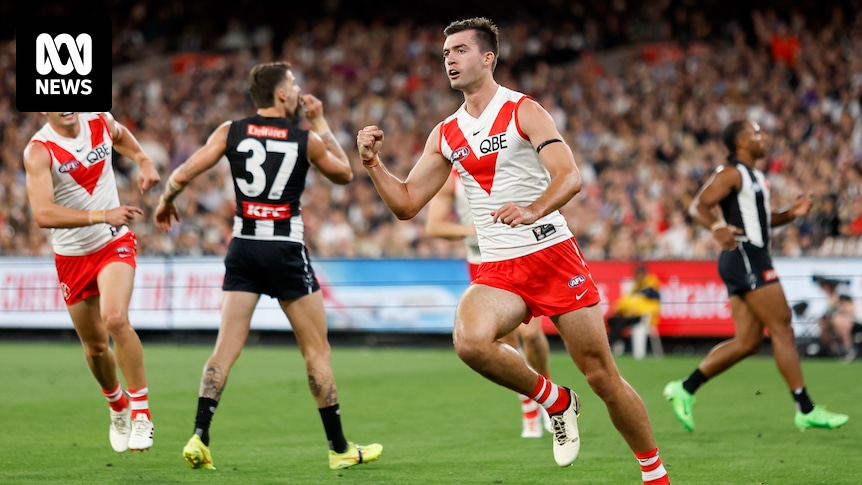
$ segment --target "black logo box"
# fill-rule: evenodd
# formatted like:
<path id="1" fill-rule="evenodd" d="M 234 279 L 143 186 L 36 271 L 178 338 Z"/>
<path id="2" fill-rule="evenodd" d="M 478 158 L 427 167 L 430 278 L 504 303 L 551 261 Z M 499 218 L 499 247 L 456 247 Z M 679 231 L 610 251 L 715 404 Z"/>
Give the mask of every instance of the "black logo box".
<path id="1" fill-rule="evenodd" d="M 16 109 L 22 112 L 59 112 L 72 111 L 79 112 L 110 111 L 112 102 L 111 27 L 110 17 L 104 16 L 70 16 L 66 17 L 22 17 L 16 20 L 15 28 L 16 40 Z M 79 74 L 74 68 L 67 74 L 58 74 L 51 59 L 53 53 L 41 52 L 42 58 L 51 63 L 51 72 L 41 75 L 37 69 L 37 37 L 47 33 L 54 41 L 62 34 L 68 34 L 74 40 L 81 34 L 90 35 L 92 59 L 90 72 L 84 75 Z M 77 59 L 82 56 L 80 52 L 71 53 L 67 44 L 61 43 L 53 43 L 46 48 L 56 50 L 55 61 L 73 67 L 72 53 Z"/>

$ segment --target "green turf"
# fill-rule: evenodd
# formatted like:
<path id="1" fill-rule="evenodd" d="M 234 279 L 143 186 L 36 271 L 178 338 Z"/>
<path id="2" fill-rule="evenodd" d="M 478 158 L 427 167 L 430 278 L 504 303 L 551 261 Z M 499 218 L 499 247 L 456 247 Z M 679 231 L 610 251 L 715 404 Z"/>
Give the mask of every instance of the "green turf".
<path id="1" fill-rule="evenodd" d="M 553 461 L 549 435 L 540 440 L 520 439 L 519 403 L 513 394 L 480 378 L 461 363 L 451 349 L 333 348 L 333 358 L 347 438 L 362 443 L 377 441 L 385 446 L 379 462 L 336 472 L 328 470 L 322 426 L 308 390 L 301 357 L 294 347 L 247 347 L 235 367 L 212 428 L 212 448 L 217 471 L 189 470 L 180 453 L 192 430 L 200 371 L 211 347 L 148 344 L 145 348 L 156 444 L 148 453 L 114 453 L 107 440 L 108 408 L 86 367 L 79 344 L 0 343 L 0 484 L 83 484 L 106 483 L 175 484 L 195 483 L 264 484 L 638 484 L 640 476 L 634 458 L 612 426 L 604 408 L 563 352 L 552 353 L 553 380 L 574 387 L 582 395 L 581 456 L 572 467 L 558 468 Z M 812 397 L 830 409 L 852 414 L 850 423 L 843 430 L 798 432 L 793 426 L 793 404 L 771 358 L 753 357 L 701 389 L 695 409 L 696 431 L 688 434 L 678 424 L 660 393 L 666 381 L 689 374 L 699 360 L 692 357 L 671 357 L 660 360 L 618 360 L 622 372 L 645 399 L 665 464 L 675 484 L 857 484 L 862 436 L 860 365 L 808 360 L 803 365 Z"/>

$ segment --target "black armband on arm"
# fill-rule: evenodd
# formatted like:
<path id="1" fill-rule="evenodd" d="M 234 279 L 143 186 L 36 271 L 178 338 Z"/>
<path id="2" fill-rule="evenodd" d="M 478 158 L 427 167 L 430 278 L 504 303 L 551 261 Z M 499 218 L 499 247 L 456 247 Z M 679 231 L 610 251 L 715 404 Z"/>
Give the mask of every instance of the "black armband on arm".
<path id="1" fill-rule="evenodd" d="M 537 154 L 546 146 L 553 143 L 559 142 L 563 142 L 563 140 L 555 138 L 556 139 L 550 139 L 543 142 L 536 147 L 536 150 Z"/>

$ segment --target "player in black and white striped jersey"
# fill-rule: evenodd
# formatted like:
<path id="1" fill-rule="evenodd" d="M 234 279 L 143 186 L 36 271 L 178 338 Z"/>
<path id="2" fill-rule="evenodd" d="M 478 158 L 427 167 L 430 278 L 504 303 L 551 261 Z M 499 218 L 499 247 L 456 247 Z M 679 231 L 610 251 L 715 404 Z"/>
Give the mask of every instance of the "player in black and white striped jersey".
<path id="1" fill-rule="evenodd" d="M 334 184 L 348 184 L 353 176 L 348 157 L 333 135 L 325 118 L 321 101 L 312 95 L 302 94 L 288 63 L 275 62 L 256 65 L 249 75 L 249 90 L 258 111 L 254 116 L 221 124 L 202 147 L 172 173 L 154 217 L 157 226 L 167 231 L 179 216 L 173 201 L 194 178 L 214 166 L 226 155 L 229 162 L 236 195 L 236 210 L 232 238 L 225 260 L 226 273 L 223 285 L 222 319 L 214 351 L 205 366 L 201 382 L 194 433 L 183 451 L 184 458 L 192 468 L 214 469 L 209 448 L 209 428 L 232 366 L 238 358 L 249 333 L 251 318 L 261 294 L 276 298 L 290 323 L 305 361 L 311 392 L 317 403 L 328 441 L 330 468 L 337 469 L 377 460 L 382 452 L 381 444 L 358 446 L 346 440 L 343 434 L 336 385 L 332 371 L 323 298 L 304 243 L 300 201 L 309 167 L 313 166 Z M 302 117 L 311 125 L 312 130 L 301 128 Z"/>
<path id="2" fill-rule="evenodd" d="M 753 122 L 738 120 L 729 124 L 723 133 L 724 142 L 730 153 L 727 165 L 720 167 L 699 191 L 690 207 L 691 216 L 698 224 L 710 229 L 723 250 L 718 263 L 719 274 L 728 289 L 732 314 L 736 329 L 735 337 L 716 345 L 687 379 L 669 382 L 664 390 L 665 397 L 671 402 L 674 413 L 685 429 L 691 431 L 695 428 L 692 413 L 695 391 L 708 380 L 720 374 L 748 356 L 757 353 L 763 340 L 764 329 L 769 331 L 776 363 L 790 390 L 797 407 L 794 425 L 803 430 L 809 428 L 836 428 L 845 425 L 849 416 L 827 411 L 821 406 L 815 406 L 807 393 L 791 324 L 791 312 L 769 253 L 771 228 L 787 224 L 809 212 L 812 204 L 808 195 L 798 195 L 789 209 L 773 212 L 770 207 L 770 185 L 763 173 L 755 165 L 767 155 L 759 125 Z"/>

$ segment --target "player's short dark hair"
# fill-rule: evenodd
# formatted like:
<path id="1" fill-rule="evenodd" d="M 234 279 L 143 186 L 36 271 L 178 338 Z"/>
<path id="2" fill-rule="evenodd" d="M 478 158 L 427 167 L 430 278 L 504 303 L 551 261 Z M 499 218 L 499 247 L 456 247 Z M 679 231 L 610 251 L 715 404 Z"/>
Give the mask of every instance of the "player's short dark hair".
<path id="1" fill-rule="evenodd" d="M 444 30 L 443 32 L 446 37 L 459 32 L 470 30 L 474 30 L 477 43 L 483 52 L 491 51 L 494 55 L 494 67 L 496 67 L 497 59 L 499 55 L 499 31 L 496 25 L 491 21 L 484 17 L 475 17 L 451 22 Z"/>
<path id="2" fill-rule="evenodd" d="M 722 139 L 724 144 L 729 151 L 729 157 L 736 157 L 737 139 L 740 133 L 745 129 L 748 122 L 747 120 L 737 120 L 730 123 L 724 130 Z"/>
<path id="3" fill-rule="evenodd" d="M 271 107 L 274 106 L 274 94 L 276 89 L 285 79 L 286 73 L 291 67 L 290 63 L 281 61 L 259 64 L 253 67 L 249 75 L 249 92 L 255 105 L 258 109 Z"/>

